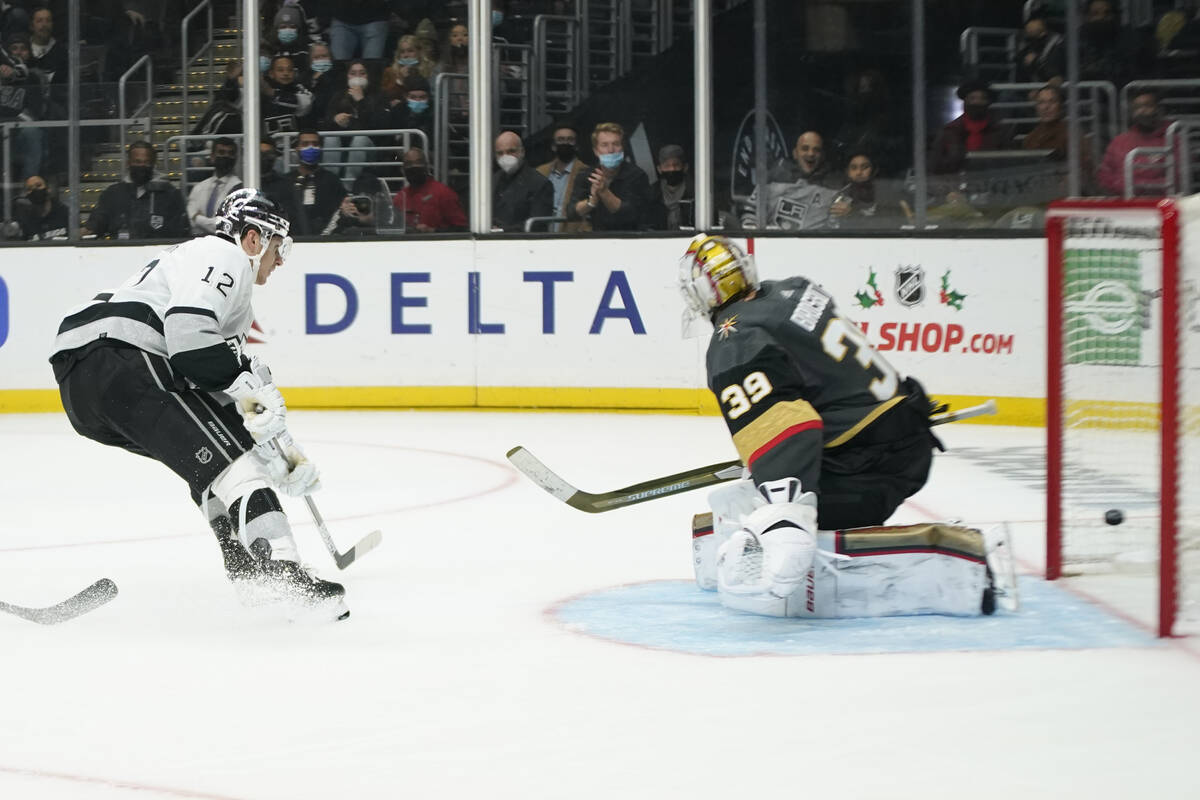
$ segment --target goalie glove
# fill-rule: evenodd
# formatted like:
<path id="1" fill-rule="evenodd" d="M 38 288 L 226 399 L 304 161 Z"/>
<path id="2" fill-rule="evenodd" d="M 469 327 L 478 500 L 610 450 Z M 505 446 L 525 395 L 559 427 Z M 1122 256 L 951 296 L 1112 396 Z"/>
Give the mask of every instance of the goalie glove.
<path id="1" fill-rule="evenodd" d="M 760 493 L 768 502 L 747 515 L 744 524 L 746 531 L 759 541 L 762 549 L 762 578 L 770 593 L 778 597 L 787 597 L 800 587 L 813 563 L 817 550 L 817 497 L 812 493 L 803 491 L 799 480 L 790 477 L 761 483 L 758 488 Z"/>
<path id="2" fill-rule="evenodd" d="M 319 472 L 315 464 L 309 460 L 286 430 L 276 438 L 255 445 L 255 451 L 263 463 L 270 481 L 283 493 L 296 498 L 314 493 L 321 488 Z"/>
<path id="3" fill-rule="evenodd" d="M 286 429 L 286 406 L 282 395 L 274 383 L 270 379 L 270 373 L 263 367 L 261 371 L 265 371 L 266 381 L 259 372 L 247 371 L 240 372 L 231 385 L 222 391 L 234 399 L 243 418 L 243 424 L 257 443 L 267 442 L 284 433 Z"/>

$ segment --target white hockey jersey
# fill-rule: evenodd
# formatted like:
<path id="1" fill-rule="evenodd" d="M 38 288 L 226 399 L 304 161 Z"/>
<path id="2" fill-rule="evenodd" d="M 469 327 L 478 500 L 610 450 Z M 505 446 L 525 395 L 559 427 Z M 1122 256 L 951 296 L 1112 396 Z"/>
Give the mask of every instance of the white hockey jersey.
<path id="1" fill-rule="evenodd" d="M 203 390 L 220 390 L 229 385 L 243 368 L 241 354 L 253 317 L 251 298 L 255 275 L 250 259 L 235 242 L 216 236 L 203 236 L 164 250 L 112 292 L 97 295 L 91 302 L 72 310 L 62 321 L 55 340 L 52 359 L 59 379 L 70 369 L 70 353 L 103 340 L 117 340 L 150 353 L 169 358 L 175 370 Z"/>

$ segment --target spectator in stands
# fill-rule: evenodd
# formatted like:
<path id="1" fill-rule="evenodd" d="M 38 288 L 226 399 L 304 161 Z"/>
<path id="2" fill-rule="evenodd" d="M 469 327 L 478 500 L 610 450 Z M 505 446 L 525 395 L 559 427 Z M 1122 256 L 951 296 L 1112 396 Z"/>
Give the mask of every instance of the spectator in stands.
<path id="1" fill-rule="evenodd" d="M 180 192 L 155 170 L 157 151 L 150 142 L 137 141 L 128 146 L 128 176 L 122 181 L 108 186 L 103 192 L 81 232 L 83 236 L 94 236 L 121 239 L 182 238 L 187 236 L 189 229 L 185 204 Z"/>
<path id="2" fill-rule="evenodd" d="M 302 129 L 295 141 L 294 146 L 299 163 L 297 168 L 289 174 L 297 195 L 311 235 L 328 235 L 336 225 L 338 210 L 346 192 L 341 182 L 334 173 L 320 166 L 322 158 L 322 138 L 318 131 L 311 129 Z"/>
<path id="3" fill-rule="evenodd" d="M 217 220 L 216 213 L 221 203 L 229 193 L 241 187 L 243 181 L 233 172 L 237 159 L 237 146 L 233 139 L 223 137 L 212 140 L 210 160 L 214 174 L 192 187 L 187 202 L 187 212 L 192 232 L 197 235 L 215 234 Z"/>
<path id="4" fill-rule="evenodd" d="M 694 227 L 694 190 L 684 149 L 678 145 L 669 144 L 659 149 L 657 170 L 659 179 L 651 186 L 651 208 L 648 227 L 652 230 L 675 230 Z"/>
<path id="5" fill-rule="evenodd" d="M 338 220 L 332 234 L 336 236 L 355 237 L 375 234 L 382 228 L 389 228 L 393 222 L 394 212 L 391 196 L 385 183 L 370 169 L 364 169 L 355 179 L 351 189 L 351 194 L 344 198 L 339 209 Z"/>
<path id="6" fill-rule="evenodd" d="M 1050 159 L 1057 161 L 1066 161 L 1069 150 L 1069 127 L 1063 113 L 1063 92 L 1057 85 L 1048 84 L 1037 91 L 1034 96 L 1035 108 L 1039 121 L 1037 125 L 1026 134 L 1022 142 L 1022 147 L 1027 150 L 1051 150 Z M 1081 152 L 1081 163 L 1085 172 L 1090 172 L 1091 160 L 1088 147 L 1084 147 Z"/>
<path id="7" fill-rule="evenodd" d="M 406 90 L 406 82 L 411 78 L 420 76 L 428 82 L 432 77 L 436 67 L 435 63 L 420 53 L 417 37 L 408 34 L 400 39 L 396 50 L 394 63 L 385 69 L 382 78 L 383 87 L 382 92 L 387 100 L 403 100 Z"/>
<path id="8" fill-rule="evenodd" d="M 19 239 L 30 240 L 62 239 L 68 236 L 68 210 L 53 194 L 44 178 L 39 175 L 32 175 L 25 182 L 25 195 L 14 202 L 13 215 L 19 229 Z"/>
<path id="9" fill-rule="evenodd" d="M 1024 26 L 1022 46 L 1017 55 L 1016 66 L 1016 81 L 1027 83 L 1049 83 L 1060 86 L 1065 76 L 1065 49 L 1063 36 L 1048 29 L 1045 10 L 1038 9 L 1031 14 Z"/>
<path id="10" fill-rule="evenodd" d="M 214 100 L 191 132 L 194 135 L 225 136 L 242 133 L 242 94 L 243 72 L 241 62 L 229 62 L 225 69 L 226 78 L 221 89 L 216 92 Z"/>
<path id="11" fill-rule="evenodd" d="M 586 180 L 577 180 L 572 194 L 568 217 L 573 220 L 583 219 L 589 221 L 594 231 L 635 231 L 645 224 L 650 198 L 649 180 L 646 173 L 626 158 L 623 146 L 624 130 L 618 123 L 599 123 L 592 132 L 591 139 L 598 166 L 590 170 Z"/>
<path id="12" fill-rule="evenodd" d="M 13 0 L 0 0 L 0 40 L 6 37 L 11 33 L 28 31 L 30 22 L 28 10 L 24 7 L 24 3 Z"/>
<path id="13" fill-rule="evenodd" d="M 341 0 L 333 4 L 332 18 L 329 31 L 330 43 L 334 59 L 338 61 L 348 60 L 358 55 L 365 59 L 378 59 L 383 57 L 385 44 L 388 34 L 389 0 Z"/>
<path id="14" fill-rule="evenodd" d="M 442 48 L 441 59 L 434 74 L 446 73 L 469 74 L 468 50 L 469 41 L 467 25 L 458 22 L 449 29 L 446 40 L 446 45 Z"/>
<path id="15" fill-rule="evenodd" d="M 1164 194 L 1166 175 L 1164 156 L 1141 155 L 1135 158 L 1133 177 L 1133 187 L 1126 187 L 1125 174 L 1125 162 L 1131 151 L 1140 147 L 1164 147 L 1167 122 L 1163 120 L 1157 94 L 1148 90 L 1136 94 L 1132 99 L 1130 128 L 1113 139 L 1106 150 L 1096 178 L 1101 189 L 1110 195 L 1123 196 L 1129 188 L 1132 194 Z"/>
<path id="16" fill-rule="evenodd" d="M 741 216 L 742 227 L 790 230 L 807 230 L 825 228 L 828 223 L 830 204 L 835 194 L 829 185 L 831 180 L 825 158 L 823 137 L 815 131 L 807 131 L 798 138 L 793 151 L 794 161 L 777 164 L 768 175 L 766 184 L 759 184 L 754 188 Z M 758 194 L 764 192 L 767 219 L 763 222 L 757 219 Z"/>
<path id="17" fill-rule="evenodd" d="M 876 229 L 896 229 L 909 220 L 904 212 L 905 204 L 899 198 L 890 196 L 883 185 L 876 180 L 876 170 L 869 152 L 861 149 L 850 153 L 845 172 L 847 182 L 838 192 L 829 210 L 830 227 L 849 230 Z"/>
<path id="18" fill-rule="evenodd" d="M 283 55 L 276 55 L 272 59 L 265 86 L 265 92 L 262 98 L 262 115 L 269 129 L 277 127 L 288 130 L 296 130 L 299 126 L 299 118 L 305 117 L 312 108 L 313 97 L 310 91 L 302 84 L 296 81 L 296 72 L 291 58 Z"/>
<path id="19" fill-rule="evenodd" d="M 367 68 L 363 60 L 355 59 L 348 64 L 346 87 L 333 95 L 321 126 L 324 130 L 366 131 L 384 128 L 388 124 L 387 111 L 377 93 L 372 89 Z M 364 134 L 349 136 L 329 137 L 327 144 L 330 148 L 349 147 L 349 151 L 344 153 L 331 153 L 330 163 L 360 164 L 368 159 L 368 151 L 374 144 L 370 137 Z M 343 173 L 350 178 L 356 177 L 361 171 L 361 167 L 351 165 Z"/>
<path id="20" fill-rule="evenodd" d="M 259 190 L 272 200 L 280 207 L 291 224 L 291 233 L 295 236 L 309 236 L 308 220 L 293 181 L 278 170 L 276 166 L 280 153 L 274 139 L 265 135 L 260 142 L 260 181 Z"/>
<path id="21" fill-rule="evenodd" d="M 307 23 L 303 9 L 297 5 L 283 5 L 275 15 L 268 36 L 268 40 L 277 56 L 289 56 L 299 75 L 307 75 L 310 69 L 306 44 Z"/>
<path id="22" fill-rule="evenodd" d="M 440 55 L 440 51 L 437 30 L 432 20 L 427 17 L 419 22 L 412 34 L 416 36 L 421 60 L 437 65 Z"/>
<path id="23" fill-rule="evenodd" d="M 387 114 L 386 127 L 401 129 L 413 129 L 423 131 L 430 142 L 433 138 L 433 114 L 431 106 L 431 94 L 428 81 L 419 75 L 408 78 L 405 86 L 406 91 L 402 100 L 393 100 Z"/>
<path id="24" fill-rule="evenodd" d="M 861 69 L 852 73 L 847 81 L 843 121 L 828 143 L 832 158 L 827 156 L 826 160 L 845 165 L 851 152 L 865 149 L 875 154 L 877 171 L 881 174 L 891 175 L 905 167 L 911 159 L 911 147 L 902 132 L 906 126 L 894 122 L 891 93 L 882 72 L 877 69 Z"/>
<path id="25" fill-rule="evenodd" d="M 1139 33 L 1121 26 L 1116 0 L 1088 0 L 1085 13 L 1085 20 L 1080 33 L 1080 75 L 1082 80 L 1094 80 L 1109 81 L 1120 87 L 1133 78 L 1150 75 L 1153 68 L 1153 50 Z"/>
<path id="26" fill-rule="evenodd" d="M 53 35 L 53 12 L 48 8 L 37 8 L 33 14 L 30 27 L 32 56 L 30 66 L 41 70 L 51 84 L 63 84 L 67 82 L 68 70 L 68 57 L 67 48 L 56 40 Z"/>
<path id="27" fill-rule="evenodd" d="M 434 232 L 459 231 L 467 229 L 467 220 L 457 196 L 452 189 L 435 179 L 429 174 L 427 157 L 422 149 L 414 147 L 405 152 L 403 159 L 406 186 L 396 194 L 392 204 L 397 212 L 404 215 L 406 231 L 427 233 Z"/>
<path id="28" fill-rule="evenodd" d="M 319 125 L 335 94 L 339 92 L 344 83 L 340 78 L 340 72 L 334 69 L 334 65 L 329 47 L 324 42 L 313 42 L 309 48 L 309 58 L 310 68 L 305 81 L 313 97 L 313 103 L 310 112 L 301 121 L 301 127 L 315 127 Z"/>
<path id="29" fill-rule="evenodd" d="M 935 140 L 930 160 L 930 169 L 937 174 L 953 173 L 963 169 L 969 152 L 1010 149 L 1014 146 L 1014 132 L 1012 126 L 997 119 L 991 112 L 990 107 L 996 98 L 989 85 L 983 80 L 969 80 L 958 88 L 957 95 L 963 102 L 963 113 L 943 127 Z"/>
<path id="30" fill-rule="evenodd" d="M 553 188 L 549 180 L 526 163 L 524 147 L 519 136 L 510 130 L 500 134 L 495 141 L 494 150 L 498 169 L 493 176 L 493 229 L 498 228 L 508 232 L 522 232 L 527 218 L 552 216 L 553 209 Z"/>
<path id="31" fill-rule="evenodd" d="M 45 111 L 45 100 L 41 73 L 27 66 L 31 56 L 29 35 L 25 32 L 9 33 L 0 49 L 0 122 L 26 121 L 30 122 L 42 119 Z M 10 133 L 13 143 L 13 160 L 21 165 L 13 167 L 13 178 L 21 178 L 41 173 L 46 138 L 44 128 L 18 127 Z"/>
<path id="32" fill-rule="evenodd" d="M 553 215 L 566 218 L 577 181 L 585 180 L 589 167 L 578 156 L 577 143 L 578 133 L 574 126 L 563 124 L 555 128 L 552 135 L 554 158 L 538 167 L 537 171 L 549 180 L 553 188 Z M 565 223 L 555 223 L 551 230 L 558 232 L 575 232 L 590 230 L 590 226 L 585 220 Z"/>

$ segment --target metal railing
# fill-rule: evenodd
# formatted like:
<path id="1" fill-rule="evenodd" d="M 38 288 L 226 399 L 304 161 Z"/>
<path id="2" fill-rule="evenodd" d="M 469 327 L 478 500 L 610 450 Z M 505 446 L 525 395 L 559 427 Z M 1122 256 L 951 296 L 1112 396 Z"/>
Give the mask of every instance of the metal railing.
<path id="1" fill-rule="evenodd" d="M 1159 98 L 1160 108 L 1165 117 L 1190 116 L 1194 117 L 1200 115 L 1200 79 L 1151 79 L 1129 81 L 1122 89 L 1120 95 L 1120 119 L 1122 127 L 1130 125 L 1130 110 L 1133 97 L 1142 92 L 1154 92 Z M 1180 90 L 1191 90 L 1191 96 L 1181 95 Z"/>
<path id="2" fill-rule="evenodd" d="M 963 66 L 967 71 L 987 80 L 1001 79 L 1011 81 L 1015 78 L 1015 64 L 1020 31 L 1016 29 L 987 27 L 966 27 L 960 35 L 960 50 Z"/>
<path id="3" fill-rule="evenodd" d="M 1105 144 L 1118 134 L 1117 105 L 1117 91 L 1115 85 L 1106 81 L 1080 81 L 1079 86 L 1079 119 L 1089 137 L 1093 165 L 1100 165 Z M 989 87 L 998 94 L 1000 99 L 991 104 L 991 109 L 996 112 L 1006 121 L 1018 127 L 1018 140 L 1022 139 L 1027 130 L 1040 122 L 1034 110 L 1034 101 L 1027 96 L 1044 87 L 1044 83 L 1014 83 L 994 82 Z M 1065 98 L 1070 83 L 1064 83 L 1061 88 Z"/>
<path id="4" fill-rule="evenodd" d="M 118 117 L 123 120 L 132 117 L 138 117 L 140 112 L 152 107 L 154 90 L 153 81 L 153 65 L 149 55 L 145 55 L 132 65 L 120 78 L 118 84 Z M 145 64 L 147 89 L 145 102 L 132 113 L 128 113 L 126 97 L 126 88 L 130 77 L 138 68 Z M 122 169 L 123 173 L 127 163 L 126 127 L 122 126 L 120 130 L 120 144 Z M 146 122 L 145 127 L 145 134 L 148 140 L 152 137 L 153 119 L 148 113 L 144 118 Z"/>
<path id="5" fill-rule="evenodd" d="M 454 167 L 460 168 L 461 175 L 469 172 L 469 144 L 467 136 L 469 126 L 466 121 L 466 110 L 469 103 L 467 89 L 467 75 L 458 73 L 443 73 L 436 76 L 433 89 L 436 100 L 434 136 L 434 155 L 430 157 L 430 163 L 435 165 L 435 177 L 444 182 L 448 180 Z M 463 121 L 458 122 L 451 118 L 453 112 L 461 112 Z"/>
<path id="6" fill-rule="evenodd" d="M 623 74 L 621 0 L 580 0 L 579 13 L 581 28 L 581 42 L 584 55 L 584 83 L 587 94 L 592 89 L 612 82 Z"/>
<path id="7" fill-rule="evenodd" d="M 575 17 L 551 15 L 537 15 L 534 20 L 533 65 L 534 71 L 532 88 L 533 128 L 540 128 L 560 114 L 569 111 L 583 99 L 583 88 L 579 37 L 580 25 Z"/>
<path id="8" fill-rule="evenodd" d="M 548 231 L 551 225 L 568 221 L 567 217 L 561 216 L 534 216 L 526 219 L 524 225 L 524 232 L 531 232 L 535 226 L 543 224 L 547 226 Z"/>
<path id="9" fill-rule="evenodd" d="M 1194 176 L 1193 172 L 1195 167 L 1200 164 L 1200 142 L 1195 142 L 1192 137 L 1196 134 L 1200 134 L 1200 121 L 1192 120 L 1179 120 L 1172 123 L 1166 131 L 1165 146 L 1178 157 L 1176 164 L 1176 172 L 1173 183 L 1175 192 L 1181 195 L 1189 195 L 1193 193 Z"/>
<path id="10" fill-rule="evenodd" d="M 188 164 L 189 159 L 204 157 L 211 154 L 211 150 L 206 144 L 217 138 L 228 138 L 240 144 L 244 138 L 244 134 L 223 134 L 219 136 L 211 134 L 182 134 L 169 137 L 163 144 L 164 154 L 164 165 L 169 167 L 171 158 L 180 158 L 180 181 L 179 188 L 182 195 L 186 201 L 190 191 L 189 186 L 189 172 L 202 172 L 206 174 L 213 172 L 213 167 L 207 164 L 193 165 Z M 207 146 L 202 149 L 191 151 L 187 148 L 188 142 L 199 141 L 204 142 Z M 172 145 L 179 145 L 177 154 L 172 153 Z M 234 167 L 236 173 L 241 165 L 240 163 Z"/>
<path id="11" fill-rule="evenodd" d="M 533 45 L 517 45 L 498 42 L 493 44 L 493 73 L 495 77 L 492 85 L 494 125 L 497 130 L 512 130 L 524 138 L 533 129 Z"/>
<path id="12" fill-rule="evenodd" d="M 323 153 L 336 154 L 362 152 L 368 154 L 393 153 L 400 156 L 417 142 L 427 155 L 429 151 L 429 141 L 424 131 L 417 129 L 386 129 L 352 130 L 335 129 L 318 132 L 324 139 L 334 137 L 341 139 L 351 139 L 358 136 L 364 136 L 373 139 L 377 137 L 401 137 L 401 144 L 373 145 L 362 147 L 348 145 L 322 149 Z M 342 161 L 333 163 L 325 162 L 322 166 L 335 172 L 341 172 L 340 179 L 347 188 L 354 180 L 344 174 L 348 170 L 383 166 L 399 169 L 399 158 L 391 160 Z M 293 140 L 301 134 L 295 131 L 283 131 L 272 134 L 282 153 L 282 165 L 285 172 L 292 168 Z M 397 191 L 392 186 L 393 182 L 403 186 L 403 176 L 380 176 L 391 191 Z"/>
<path id="13" fill-rule="evenodd" d="M 207 52 L 210 77 L 208 84 L 208 96 L 210 107 L 214 96 L 212 87 L 211 74 L 215 66 L 215 44 L 212 0 L 202 0 L 184 17 L 180 24 L 181 64 L 180 79 L 182 88 L 181 117 L 181 130 L 188 130 L 189 82 L 188 73 L 190 67 L 194 64 Z M 189 56 L 189 39 L 188 35 L 189 23 L 202 11 L 207 11 L 207 38 L 195 55 Z"/>
<path id="14" fill-rule="evenodd" d="M 1123 176 L 1124 180 L 1123 195 L 1126 200 L 1139 195 L 1167 195 L 1172 193 L 1176 166 L 1173 149 L 1167 146 L 1155 147 L 1142 146 L 1133 148 L 1126 154 L 1123 165 Z M 1162 171 L 1162 180 L 1143 178 L 1135 183 L 1135 169 Z"/>

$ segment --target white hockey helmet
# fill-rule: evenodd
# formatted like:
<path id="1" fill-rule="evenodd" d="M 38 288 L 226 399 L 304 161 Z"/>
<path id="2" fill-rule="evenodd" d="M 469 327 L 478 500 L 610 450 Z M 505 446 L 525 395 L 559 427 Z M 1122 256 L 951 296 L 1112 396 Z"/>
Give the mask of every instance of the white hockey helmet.
<path id="1" fill-rule="evenodd" d="M 724 236 L 700 234 L 691 240 L 679 265 L 679 285 L 690 316 L 710 318 L 713 312 L 724 305 L 745 295 L 758 288 L 759 284 L 754 258 Z"/>
<path id="2" fill-rule="evenodd" d="M 242 188 L 230 193 L 222 202 L 218 210 L 216 228 L 218 234 L 239 242 L 246 229 L 251 227 L 259 231 L 265 243 L 277 235 L 283 240 L 278 250 L 281 257 L 287 258 L 291 247 L 290 223 L 277 204 L 258 190 L 251 188 Z"/>

